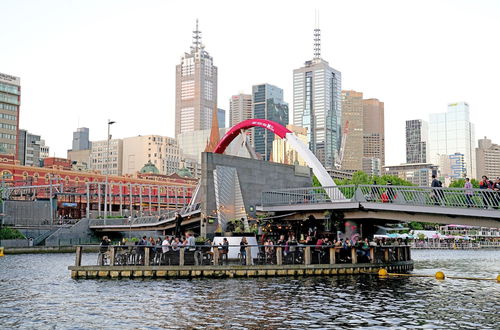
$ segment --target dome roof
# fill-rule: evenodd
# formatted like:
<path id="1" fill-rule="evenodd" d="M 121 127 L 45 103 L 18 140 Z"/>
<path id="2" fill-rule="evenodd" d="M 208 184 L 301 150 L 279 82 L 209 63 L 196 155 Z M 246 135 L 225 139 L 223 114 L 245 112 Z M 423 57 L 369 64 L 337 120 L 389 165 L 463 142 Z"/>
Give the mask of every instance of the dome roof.
<path id="1" fill-rule="evenodd" d="M 184 167 L 176 171 L 177 174 L 182 177 L 192 178 L 193 176 L 193 174 L 186 168 Z"/>
<path id="2" fill-rule="evenodd" d="M 148 161 L 148 163 L 144 165 L 144 166 L 140 171 L 141 174 L 145 174 L 150 173 L 155 174 L 159 174 L 159 171 L 155 165 L 150 162 L 152 161 Z"/>

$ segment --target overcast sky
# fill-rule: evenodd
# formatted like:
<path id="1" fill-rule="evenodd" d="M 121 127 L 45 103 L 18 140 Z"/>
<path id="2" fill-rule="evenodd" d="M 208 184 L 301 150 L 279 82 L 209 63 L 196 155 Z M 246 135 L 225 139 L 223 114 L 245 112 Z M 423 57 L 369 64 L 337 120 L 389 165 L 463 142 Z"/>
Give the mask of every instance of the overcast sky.
<path id="1" fill-rule="evenodd" d="M 322 57 L 343 74 L 342 88 L 362 91 L 367 98 L 378 98 L 385 103 L 386 139 L 386 164 L 397 164 L 405 161 L 404 122 L 409 119 L 427 119 L 430 113 L 445 111 L 448 103 L 464 100 L 470 104 L 472 121 L 476 124 L 476 138 L 487 136 L 500 143 L 499 79 L 500 75 L 500 1 L 401 1 L 234 1 L 132 1 L 118 0 L 44 1 L 0 0 L 0 72 L 21 77 L 22 95 L 20 127 L 43 137 L 56 156 L 66 157 L 66 150 L 71 148 L 72 132 L 79 126 L 89 127 L 92 140 L 105 139 L 107 118 L 118 121 L 112 128 L 113 137 L 155 134 L 174 136 L 175 82 L 175 68 L 184 52 L 189 50 L 196 17 L 200 20 L 203 42 L 218 68 L 218 106 L 228 110 L 230 96 L 239 92 L 250 92 L 253 84 L 267 82 L 283 88 L 286 100 L 292 106 L 292 71 L 313 57 L 313 34 L 315 9 L 319 9 L 322 34 Z"/>

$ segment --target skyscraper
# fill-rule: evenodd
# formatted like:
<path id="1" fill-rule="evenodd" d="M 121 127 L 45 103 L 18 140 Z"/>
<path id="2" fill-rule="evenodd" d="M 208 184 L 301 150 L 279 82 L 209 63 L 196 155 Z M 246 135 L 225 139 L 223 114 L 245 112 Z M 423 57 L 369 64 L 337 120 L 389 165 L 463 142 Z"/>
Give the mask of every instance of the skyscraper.
<path id="1" fill-rule="evenodd" d="M 82 128 L 77 128 L 77 131 L 73 132 L 72 149 L 72 151 L 89 150 L 91 146 L 90 147 L 89 134 L 89 129 L 85 127 L 80 127 Z"/>
<path id="2" fill-rule="evenodd" d="M 428 160 L 428 125 L 425 121 L 418 119 L 414 120 L 406 120 L 406 163 L 426 163 Z"/>
<path id="3" fill-rule="evenodd" d="M 252 86 L 253 98 L 253 117 L 270 120 L 278 123 L 284 126 L 288 125 L 288 118 L 289 114 L 288 105 L 283 99 L 283 90 L 275 86 L 268 84 L 262 84 Z M 263 160 L 270 160 L 272 149 L 272 144 L 275 137 L 273 133 L 263 128 L 257 127 L 253 129 L 252 139 L 255 151 L 260 154 Z"/>
<path id="4" fill-rule="evenodd" d="M 363 100 L 363 158 L 378 158 L 381 166 L 385 166 L 385 135 L 384 112 L 384 103 L 379 101 L 380 100 L 372 98 Z M 364 171 L 368 171 L 368 169 L 364 169 Z"/>
<path id="5" fill-rule="evenodd" d="M 19 110 L 21 94 L 20 79 L 19 77 L 15 77 L 7 74 L 0 73 L 0 153 L 12 154 L 17 155 L 17 144 L 19 129 Z"/>
<path id="6" fill-rule="evenodd" d="M 355 172 L 363 169 L 363 122 L 363 93 L 351 90 L 347 90 L 342 92 L 342 119 L 344 123 L 344 130 L 347 124 L 347 137 L 345 141 L 344 151 L 344 155 L 341 168 L 345 171 Z"/>
<path id="7" fill-rule="evenodd" d="M 466 175 L 473 178 L 476 174 L 475 165 L 475 146 L 474 127 L 469 118 L 469 105 L 464 102 L 456 102 L 448 105 L 447 112 L 431 114 L 429 122 L 429 141 L 430 161 L 434 164 L 439 164 L 441 156 L 445 155 L 448 157 L 457 153 L 462 154 L 464 158 L 465 166 L 465 171 L 460 176 Z"/>
<path id="8" fill-rule="evenodd" d="M 17 158 L 20 162 L 20 165 L 31 166 L 40 166 L 40 162 L 41 158 L 40 156 L 41 136 L 33 134 L 24 129 L 20 129 L 18 136 L 18 148 L 17 146 L 18 154 Z"/>
<path id="9" fill-rule="evenodd" d="M 210 129 L 213 109 L 217 109 L 217 67 L 213 65 L 213 59 L 205 49 L 201 41 L 201 32 L 198 28 L 198 21 L 196 21 L 196 28 L 193 32 L 193 44 L 189 53 L 185 53 L 181 60 L 181 64 L 176 66 L 176 114 L 175 118 L 176 130 L 176 136 L 181 133 L 199 130 Z"/>
<path id="10" fill-rule="evenodd" d="M 252 94 L 246 94 L 240 93 L 240 94 L 232 96 L 230 100 L 229 127 L 232 127 L 237 124 L 247 119 L 251 119 L 253 115 L 252 112 Z"/>
<path id="11" fill-rule="evenodd" d="M 306 61 L 304 66 L 293 71 L 293 124 L 297 126 L 307 128 L 309 148 L 327 169 L 333 169 L 340 145 L 341 139 L 341 73 L 335 69 L 331 68 L 327 62 L 321 58 L 320 49 L 320 31 L 317 27 L 314 31 L 314 57 L 311 61 Z"/>
<path id="12" fill-rule="evenodd" d="M 226 110 L 219 108 L 218 107 L 217 113 L 218 123 L 218 127 L 221 128 L 225 128 L 226 126 Z"/>

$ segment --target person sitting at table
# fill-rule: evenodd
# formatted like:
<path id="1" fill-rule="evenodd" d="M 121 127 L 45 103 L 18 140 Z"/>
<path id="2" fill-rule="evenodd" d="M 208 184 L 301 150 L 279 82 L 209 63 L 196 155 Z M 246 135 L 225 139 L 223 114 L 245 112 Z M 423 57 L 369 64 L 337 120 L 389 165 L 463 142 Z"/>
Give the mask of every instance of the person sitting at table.
<path id="1" fill-rule="evenodd" d="M 219 247 L 218 247 L 220 256 L 221 264 L 224 260 L 225 259 L 227 264 L 228 260 L 229 244 L 227 238 L 223 238 L 223 241 L 221 245 L 219 242 Z"/>

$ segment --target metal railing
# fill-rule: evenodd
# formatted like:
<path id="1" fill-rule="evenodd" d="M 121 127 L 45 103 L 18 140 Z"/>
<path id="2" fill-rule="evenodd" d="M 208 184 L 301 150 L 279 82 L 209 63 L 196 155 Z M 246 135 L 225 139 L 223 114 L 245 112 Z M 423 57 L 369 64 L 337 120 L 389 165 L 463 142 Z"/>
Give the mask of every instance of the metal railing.
<path id="1" fill-rule="evenodd" d="M 77 246 L 76 253 L 75 266 L 82 266 L 82 260 L 84 264 L 92 266 L 211 266 L 238 265 L 272 265 L 355 264 L 361 263 L 380 264 L 411 260 L 410 246 L 406 245 L 371 246 L 366 248 L 354 247 L 318 246 L 297 244 L 289 246 L 279 245 L 247 245 L 242 250 L 240 245 L 231 245 L 227 246 L 213 245 L 180 246 L 176 248 L 169 246 L 167 250 L 164 246 L 122 245 L 111 245 L 107 246 L 91 245 Z M 94 253 L 82 259 L 82 250 L 92 248 Z M 96 256 L 95 251 L 97 247 L 100 251 Z M 230 258 L 231 254 L 237 258 Z"/>
<path id="2" fill-rule="evenodd" d="M 189 205 L 177 210 L 171 210 L 155 216 L 147 216 L 132 218 L 125 217 L 123 218 L 99 219 L 92 219 L 88 222 L 90 227 L 103 226 L 126 226 L 135 227 L 146 224 L 153 224 L 161 222 L 169 222 L 175 220 L 175 213 L 179 213 L 183 217 L 190 215 L 199 211 L 201 207 L 200 203 Z"/>
<path id="3" fill-rule="evenodd" d="M 439 188 L 427 187 L 380 185 L 350 185 L 346 186 L 324 187 L 314 187 L 276 190 L 263 192 L 261 198 L 261 206 L 294 205 L 317 203 L 360 202 L 358 203 L 389 203 L 403 205 L 425 206 L 459 208 L 494 209 L 500 208 L 500 191 L 496 191 L 488 189 Z M 339 191 L 346 198 L 330 199 L 325 191 L 334 191 L 333 196 L 340 196 Z"/>
<path id="4" fill-rule="evenodd" d="M 262 205 L 266 206 L 271 205 L 292 205 L 296 204 L 323 203 L 330 203 L 336 201 L 350 201 L 354 197 L 356 189 L 356 185 L 350 185 L 346 186 L 322 187 L 290 188 L 292 189 L 284 189 L 272 191 L 266 191 L 262 193 Z M 331 195 L 334 198 L 330 198 Z"/>

